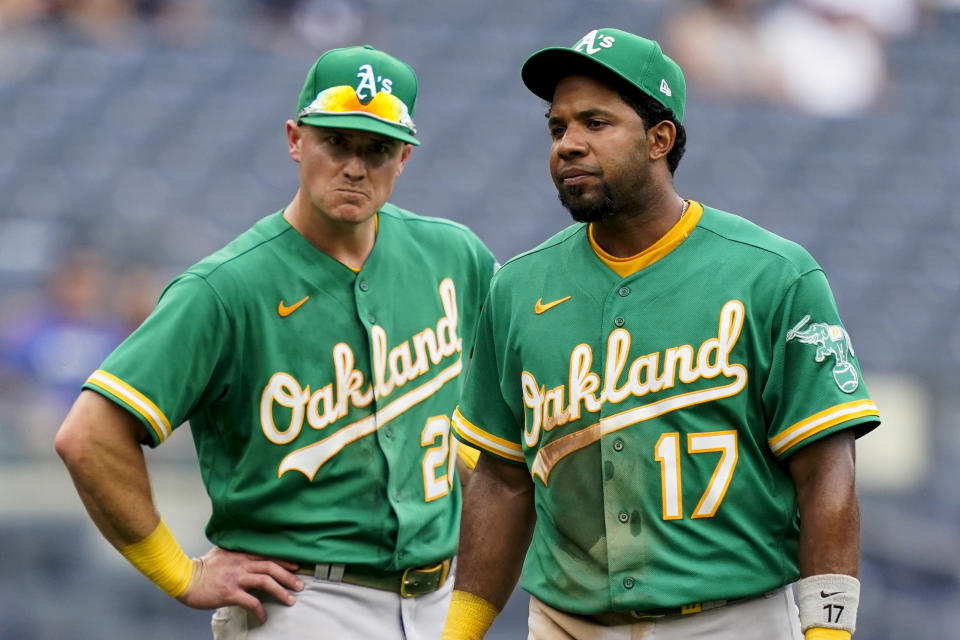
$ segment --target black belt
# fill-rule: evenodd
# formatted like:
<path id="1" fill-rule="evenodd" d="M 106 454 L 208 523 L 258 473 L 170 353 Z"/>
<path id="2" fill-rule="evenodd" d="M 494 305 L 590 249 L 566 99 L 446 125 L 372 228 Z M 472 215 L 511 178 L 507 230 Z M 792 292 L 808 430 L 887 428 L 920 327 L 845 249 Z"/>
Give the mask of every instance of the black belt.
<path id="1" fill-rule="evenodd" d="M 329 564 L 312 564 L 304 563 L 295 571 L 299 574 L 311 575 L 320 580 L 346 583 L 398 593 L 405 598 L 419 596 L 436 591 L 444 584 L 449 572 L 451 561 L 449 558 L 432 565 L 408 568 L 402 571 L 389 572 L 359 565 Z"/>
<path id="2" fill-rule="evenodd" d="M 649 610 L 600 612 L 596 614 L 589 614 L 582 616 L 602 626 L 617 626 L 633 624 L 646 621 L 655 621 L 670 616 L 694 614 L 722 607 L 738 600 L 719 600 L 707 602 L 690 604 L 679 607 L 655 609 Z"/>
<path id="3" fill-rule="evenodd" d="M 719 600 L 687 604 L 679 607 L 648 610 L 624 611 L 614 611 L 583 615 L 582 617 L 604 626 L 616 626 L 633 624 L 646 621 L 657 621 L 669 616 L 680 616 L 704 612 L 729 605 L 759 598 L 768 597 L 784 589 L 779 588 L 757 596 L 751 596 L 726 600 Z"/>

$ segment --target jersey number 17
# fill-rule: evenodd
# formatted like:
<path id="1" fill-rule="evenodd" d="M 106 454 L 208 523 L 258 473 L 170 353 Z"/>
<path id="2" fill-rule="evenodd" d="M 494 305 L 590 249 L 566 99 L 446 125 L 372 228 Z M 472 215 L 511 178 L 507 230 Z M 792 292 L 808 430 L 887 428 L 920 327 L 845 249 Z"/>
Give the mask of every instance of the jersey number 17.
<path id="1" fill-rule="evenodd" d="M 720 452 L 721 456 L 707 486 L 690 518 L 708 518 L 715 514 L 729 486 L 738 457 L 737 430 L 711 432 L 687 434 L 687 452 L 691 455 L 713 452 Z M 683 518 L 682 505 L 681 453 L 680 448 L 681 434 L 676 432 L 662 434 L 655 447 L 655 460 L 660 463 L 661 474 L 663 520 L 677 520 Z"/>

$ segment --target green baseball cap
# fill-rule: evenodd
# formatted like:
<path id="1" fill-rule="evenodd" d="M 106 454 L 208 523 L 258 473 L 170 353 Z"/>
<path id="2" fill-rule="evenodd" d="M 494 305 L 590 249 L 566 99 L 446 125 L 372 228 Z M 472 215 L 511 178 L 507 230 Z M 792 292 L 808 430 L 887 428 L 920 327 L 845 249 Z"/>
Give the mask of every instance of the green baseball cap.
<path id="1" fill-rule="evenodd" d="M 555 87 L 563 77 L 582 72 L 585 61 L 604 67 L 672 111 L 678 122 L 683 122 L 685 99 L 685 81 L 680 67 L 670 58 L 663 53 L 658 43 L 624 31 L 611 28 L 602 28 L 591 31 L 570 47 L 551 47 L 535 52 L 525 62 L 521 71 L 523 82 L 533 93 L 547 101 L 552 101 Z"/>
<path id="2" fill-rule="evenodd" d="M 416 74 L 409 65 L 369 45 L 331 49 L 323 54 L 309 70 L 297 103 L 297 122 L 315 126 L 368 131 L 417 145 L 416 128 L 412 119 L 415 110 L 418 87 Z"/>

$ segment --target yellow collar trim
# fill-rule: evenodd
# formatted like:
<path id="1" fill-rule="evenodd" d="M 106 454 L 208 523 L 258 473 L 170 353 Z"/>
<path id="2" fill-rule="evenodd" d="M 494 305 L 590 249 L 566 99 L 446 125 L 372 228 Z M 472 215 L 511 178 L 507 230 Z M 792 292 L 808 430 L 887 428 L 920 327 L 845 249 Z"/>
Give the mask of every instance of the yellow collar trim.
<path id="1" fill-rule="evenodd" d="M 703 210 L 702 205 L 694 201 L 690 201 L 687 211 L 673 227 L 655 243 L 640 253 L 626 258 L 618 258 L 608 253 L 598 245 L 594 237 L 593 222 L 588 227 L 588 237 L 591 248 L 604 263 L 621 277 L 625 277 L 641 270 L 654 263 L 669 253 L 685 240 L 696 226 L 702 215 Z"/>

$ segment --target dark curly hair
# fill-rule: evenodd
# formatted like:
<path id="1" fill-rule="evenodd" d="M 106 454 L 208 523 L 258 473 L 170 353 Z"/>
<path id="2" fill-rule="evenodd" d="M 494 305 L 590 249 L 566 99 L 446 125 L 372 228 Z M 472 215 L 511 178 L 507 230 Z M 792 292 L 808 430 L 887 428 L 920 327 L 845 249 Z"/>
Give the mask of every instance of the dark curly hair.
<path id="1" fill-rule="evenodd" d="M 674 143 L 666 158 L 670 173 L 674 173 L 685 151 L 686 141 L 686 132 L 684 127 L 676 118 L 672 110 L 665 107 L 651 97 L 639 90 L 631 86 L 625 87 L 616 87 L 622 100 L 632 108 L 643 121 L 645 130 L 649 130 L 653 126 L 663 121 L 668 121 L 674 124 L 676 131 L 676 135 Z"/>

